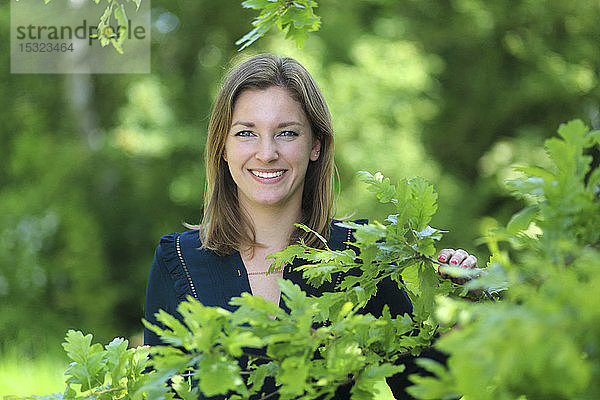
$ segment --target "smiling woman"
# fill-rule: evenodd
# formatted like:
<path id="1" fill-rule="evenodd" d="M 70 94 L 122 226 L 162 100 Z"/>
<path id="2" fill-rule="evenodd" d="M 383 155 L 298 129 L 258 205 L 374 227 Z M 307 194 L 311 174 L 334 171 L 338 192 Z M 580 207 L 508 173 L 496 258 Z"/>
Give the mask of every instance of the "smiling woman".
<path id="1" fill-rule="evenodd" d="M 282 307 L 279 279 L 286 278 L 312 297 L 337 290 L 337 284 L 343 280 L 344 273 L 336 273 L 330 281 L 316 288 L 309 285 L 301 270 L 290 267 L 274 268 L 277 272 L 267 273 L 273 261 L 268 256 L 299 240 L 315 247 L 327 246 L 331 251 L 348 249 L 352 240 L 352 232 L 349 228 L 338 226 L 333 219 L 333 131 L 327 104 L 310 74 L 296 60 L 260 54 L 241 64 L 230 73 L 217 97 L 209 125 L 205 159 L 207 184 L 203 220 L 189 232 L 169 234 L 163 237 L 156 251 L 147 285 L 145 320 L 157 325 L 156 313 L 161 309 L 179 318 L 177 306 L 190 295 L 205 306 L 215 306 L 234 311 L 231 299 L 246 293 L 262 297 Z M 410 313 L 413 308 L 404 290 L 387 277 L 377 285 L 377 294 L 368 302 L 363 311 L 380 316 L 384 307 L 394 316 Z M 445 261 L 473 267 L 476 260 L 465 253 L 445 251 Z M 277 389 L 273 377 L 266 379 L 261 394 L 275 397 Z M 145 343 L 151 345 L 163 343 L 153 330 L 145 330 Z M 335 399 L 348 399 L 351 382 L 337 389 Z M 401 391 L 407 383 L 397 380 L 389 385 Z M 308 261 L 298 259 L 293 266 L 300 266 Z M 310 228 L 306 232 L 295 225 L 302 224 Z"/>

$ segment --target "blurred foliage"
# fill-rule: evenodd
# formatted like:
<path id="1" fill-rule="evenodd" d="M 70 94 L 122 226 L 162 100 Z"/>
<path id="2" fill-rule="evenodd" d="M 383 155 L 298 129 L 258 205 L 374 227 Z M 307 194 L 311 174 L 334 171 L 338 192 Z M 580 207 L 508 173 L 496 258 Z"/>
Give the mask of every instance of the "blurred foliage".
<path id="1" fill-rule="evenodd" d="M 544 156 L 530 147 L 554 131 L 559 122 L 579 117 L 595 128 L 600 124 L 598 73 L 600 62 L 598 50 L 600 4 L 586 0 L 514 1 L 453 0 L 446 2 L 408 0 L 322 1 L 316 11 L 323 21 L 319 32 L 311 33 L 302 51 L 273 31 L 240 54 L 235 42 L 246 33 L 256 11 L 242 8 L 239 0 L 178 2 L 152 0 L 152 75 L 10 75 L 8 41 L 1 42 L 0 132 L 0 341 L 4 347 L 16 343 L 33 352 L 58 342 L 69 327 L 93 332 L 102 343 L 113 336 L 132 336 L 140 332 L 145 282 L 155 245 L 162 234 L 183 229 L 180 223 L 200 221 L 204 180 L 202 153 L 212 101 L 224 73 L 233 61 L 254 52 L 270 51 L 299 58 L 316 77 L 330 105 L 335 123 L 341 186 L 338 215 L 354 212 L 357 217 L 382 218 L 388 210 L 369 210 L 366 196 L 358 191 L 355 170 L 380 170 L 394 181 L 420 174 L 438 187 L 440 210 L 432 224 L 451 231 L 444 238 L 446 245 L 470 247 L 486 214 L 504 223 L 524 202 L 511 198 L 499 182 L 511 176 L 511 164 L 544 161 Z M 9 1 L 0 4 L 0 28 L 10 27 Z"/>
<path id="2" fill-rule="evenodd" d="M 520 176 L 507 182 L 507 187 L 518 197 L 526 200 L 527 206 L 512 217 L 506 227 L 496 226 L 485 233 L 492 255 L 486 274 L 467 283 L 466 287 L 474 289 L 500 285 L 507 288 L 501 302 L 490 304 L 467 302 L 456 299 L 438 297 L 437 317 L 444 325 L 457 327 L 436 341 L 436 347 L 448 354 L 447 368 L 430 360 L 418 360 L 436 377 L 412 377 L 417 386 L 410 388 L 412 395 L 422 399 L 445 399 L 461 397 L 483 399 L 594 399 L 600 397 L 600 298 L 597 294 L 600 283 L 600 256 L 598 248 L 600 241 L 600 169 L 592 167 L 592 158 L 584 150 L 600 144 L 600 130 L 590 131 L 579 119 L 560 126 L 558 132 L 560 137 L 548 139 L 544 144 L 551 163 L 546 167 L 531 165 L 519 168 Z"/>

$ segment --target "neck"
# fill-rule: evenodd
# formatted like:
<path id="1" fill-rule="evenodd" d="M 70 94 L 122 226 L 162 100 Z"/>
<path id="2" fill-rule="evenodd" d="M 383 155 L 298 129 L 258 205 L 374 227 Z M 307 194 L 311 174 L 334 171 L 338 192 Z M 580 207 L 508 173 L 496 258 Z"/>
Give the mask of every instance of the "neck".
<path id="1" fill-rule="evenodd" d="M 301 222 L 301 210 L 299 206 L 297 207 L 272 207 L 258 208 L 254 207 L 247 211 L 250 218 L 254 226 L 257 242 L 265 246 L 264 250 L 269 253 L 281 250 L 289 244 L 289 239 L 295 228 L 294 224 Z M 261 252 L 261 248 L 255 248 L 254 251 Z"/>

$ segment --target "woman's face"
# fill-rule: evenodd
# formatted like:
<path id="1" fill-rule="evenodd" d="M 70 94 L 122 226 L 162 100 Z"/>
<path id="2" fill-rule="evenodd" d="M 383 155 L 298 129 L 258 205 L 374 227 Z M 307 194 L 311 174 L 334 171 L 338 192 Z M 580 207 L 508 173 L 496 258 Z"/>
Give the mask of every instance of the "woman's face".
<path id="1" fill-rule="evenodd" d="M 320 142 L 313 137 L 309 122 L 301 106 L 284 88 L 274 86 L 264 90 L 250 89 L 243 91 L 238 97 L 234 105 L 231 128 L 226 139 L 224 158 L 228 165 L 231 175 L 237 186 L 240 205 L 250 210 L 256 207 L 301 207 L 303 186 L 309 161 L 315 161 L 319 158 Z"/>

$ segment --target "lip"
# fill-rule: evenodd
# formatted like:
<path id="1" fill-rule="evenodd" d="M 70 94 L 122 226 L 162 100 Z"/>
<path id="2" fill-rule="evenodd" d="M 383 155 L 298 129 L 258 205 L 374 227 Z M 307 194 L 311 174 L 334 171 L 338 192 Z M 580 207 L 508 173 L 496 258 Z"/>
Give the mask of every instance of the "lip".
<path id="1" fill-rule="evenodd" d="M 248 169 L 249 174 L 257 181 L 263 183 L 271 184 L 276 183 L 282 180 L 285 176 L 288 170 L 286 169 Z M 277 174 L 280 173 L 279 175 L 268 177 L 263 174 Z M 259 176 L 255 174 L 255 172 L 263 175 L 264 176 Z"/>

